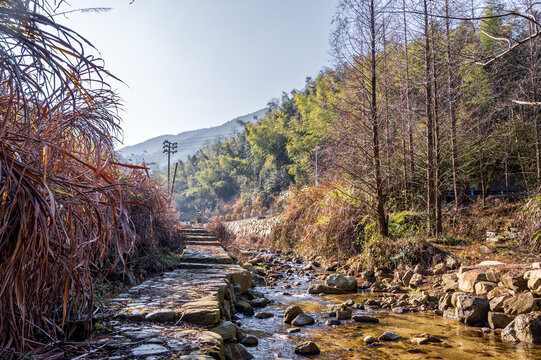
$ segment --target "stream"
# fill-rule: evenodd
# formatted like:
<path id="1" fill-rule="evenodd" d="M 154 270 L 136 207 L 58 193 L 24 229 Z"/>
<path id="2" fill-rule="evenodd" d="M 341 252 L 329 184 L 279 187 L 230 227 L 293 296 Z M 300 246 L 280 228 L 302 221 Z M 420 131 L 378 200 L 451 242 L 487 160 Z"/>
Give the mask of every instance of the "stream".
<path id="1" fill-rule="evenodd" d="M 297 343 L 309 340 L 316 342 L 321 351 L 321 355 L 309 356 L 314 359 L 450 359 L 513 359 L 518 360 L 541 359 L 541 346 L 522 343 L 516 344 L 501 343 L 500 334 L 483 333 L 481 328 L 467 326 L 453 319 L 436 315 L 432 312 L 424 312 L 396 314 L 389 310 L 376 309 L 354 310 L 354 314 L 366 314 L 376 316 L 381 322 L 377 324 L 361 324 L 350 320 L 342 321 L 340 325 L 329 326 L 324 323 L 330 319 L 326 314 L 327 305 L 341 303 L 350 299 L 359 304 L 366 299 L 376 297 L 377 293 L 363 292 L 340 295 L 327 295 L 323 296 L 308 294 L 307 290 L 310 285 L 322 281 L 315 275 L 323 273 L 315 271 L 307 272 L 300 271 L 306 264 L 298 264 L 286 263 L 296 271 L 289 275 L 281 271 L 273 271 L 284 276 L 273 285 L 254 288 L 265 295 L 272 302 L 267 307 L 257 310 L 271 313 L 275 316 L 265 319 L 236 315 L 238 324 L 245 333 L 256 336 L 259 340 L 259 345 L 248 349 L 255 359 L 307 359 L 293 352 Z M 288 334 L 287 329 L 294 327 L 283 323 L 283 311 L 290 305 L 299 305 L 309 315 L 315 318 L 315 324 L 303 327 L 300 332 Z M 386 331 L 392 331 L 401 336 L 400 340 L 393 342 L 381 342 L 371 345 L 366 345 L 363 340 L 366 335 L 377 337 Z M 442 339 L 444 343 L 432 343 L 424 345 L 413 345 L 409 340 L 423 333 L 434 335 Z M 286 264 L 285 260 L 272 254 L 277 264 Z M 420 349 L 423 353 L 409 353 L 415 348 Z"/>

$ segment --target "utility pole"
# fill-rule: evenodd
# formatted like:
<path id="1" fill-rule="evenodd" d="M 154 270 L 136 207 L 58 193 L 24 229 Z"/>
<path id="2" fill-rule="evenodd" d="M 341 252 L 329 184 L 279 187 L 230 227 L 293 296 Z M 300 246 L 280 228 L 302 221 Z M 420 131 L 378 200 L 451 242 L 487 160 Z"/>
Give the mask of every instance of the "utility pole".
<path id="1" fill-rule="evenodd" d="M 171 154 L 173 154 L 177 152 L 177 142 L 171 142 L 167 140 L 164 140 L 163 145 L 163 153 L 167 153 L 168 155 L 168 167 L 167 174 L 168 184 L 167 189 L 171 188 L 170 187 L 170 160 Z"/>
<path id="2" fill-rule="evenodd" d="M 315 187 L 317 190 L 318 186 L 318 153 L 320 149 L 320 146 L 315 146 L 313 149 L 313 150 L 315 153 Z"/>

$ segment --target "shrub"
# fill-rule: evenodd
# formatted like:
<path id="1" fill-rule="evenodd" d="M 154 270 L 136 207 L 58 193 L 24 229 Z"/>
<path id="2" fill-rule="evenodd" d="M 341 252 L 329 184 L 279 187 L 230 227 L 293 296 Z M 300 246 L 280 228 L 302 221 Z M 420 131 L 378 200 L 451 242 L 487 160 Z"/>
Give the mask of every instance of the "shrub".
<path id="1" fill-rule="evenodd" d="M 360 252 L 365 244 L 375 233 L 375 226 L 368 216 L 365 207 L 356 200 L 351 190 L 338 184 L 332 187 L 321 186 L 317 189 L 311 187 L 292 191 L 280 222 L 273 230 L 271 236 L 275 247 L 285 249 L 295 249 L 308 255 L 320 255 L 345 259 Z"/>

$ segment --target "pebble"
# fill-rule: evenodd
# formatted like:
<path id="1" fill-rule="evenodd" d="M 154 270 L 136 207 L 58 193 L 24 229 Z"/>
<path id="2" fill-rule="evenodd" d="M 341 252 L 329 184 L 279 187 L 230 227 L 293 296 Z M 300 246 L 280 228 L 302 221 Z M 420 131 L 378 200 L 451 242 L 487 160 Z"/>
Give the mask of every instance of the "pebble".
<path id="1" fill-rule="evenodd" d="M 261 319 L 266 319 L 274 316 L 274 314 L 267 312 L 261 312 L 256 315 L 256 318 Z"/>
<path id="2" fill-rule="evenodd" d="M 371 336 L 366 336 L 363 341 L 364 341 L 364 343 L 368 344 L 372 344 L 378 341 L 377 339 Z"/>
<path id="3" fill-rule="evenodd" d="M 295 327 L 287 329 L 288 334 L 289 333 L 294 333 L 302 331 L 300 330 L 302 329 L 298 327 Z"/>

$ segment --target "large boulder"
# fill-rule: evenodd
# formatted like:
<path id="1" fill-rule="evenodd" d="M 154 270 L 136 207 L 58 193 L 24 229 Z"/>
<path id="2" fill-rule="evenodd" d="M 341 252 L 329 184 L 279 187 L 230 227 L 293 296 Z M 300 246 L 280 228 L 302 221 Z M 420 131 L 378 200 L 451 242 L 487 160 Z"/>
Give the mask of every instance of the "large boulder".
<path id="1" fill-rule="evenodd" d="M 304 313 L 301 307 L 297 305 L 292 305 L 285 309 L 283 322 L 286 323 L 290 323 L 299 315 Z"/>
<path id="2" fill-rule="evenodd" d="M 479 270 L 475 269 L 476 270 L 471 270 L 458 274 L 458 286 L 460 291 L 471 293 L 475 293 L 475 286 L 477 282 L 483 281 L 487 281 L 486 275 L 484 271 Z"/>
<path id="3" fill-rule="evenodd" d="M 518 316 L 510 323 L 507 326 L 502 332 L 502 341 L 507 342 L 521 342 L 519 341 L 535 344 L 541 344 L 541 312 L 533 312 L 528 314 L 522 314 Z"/>
<path id="4" fill-rule="evenodd" d="M 350 276 L 346 276 L 339 274 L 330 274 L 326 279 L 326 285 L 332 287 L 340 289 L 347 291 L 352 291 L 356 289 L 357 285 L 357 281 L 354 277 Z"/>
<path id="5" fill-rule="evenodd" d="M 484 325 L 487 321 L 487 317 L 489 310 L 489 303 L 486 298 L 467 295 L 457 296 L 457 300 L 455 314 L 457 319 L 467 325 L 473 326 L 474 325 Z"/>
<path id="6" fill-rule="evenodd" d="M 538 309 L 538 299 L 534 298 L 533 294 L 530 292 L 525 292 L 509 298 L 504 301 L 503 306 L 504 312 L 509 315 L 518 315 L 531 312 Z"/>

